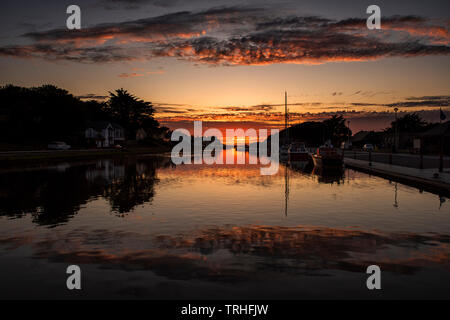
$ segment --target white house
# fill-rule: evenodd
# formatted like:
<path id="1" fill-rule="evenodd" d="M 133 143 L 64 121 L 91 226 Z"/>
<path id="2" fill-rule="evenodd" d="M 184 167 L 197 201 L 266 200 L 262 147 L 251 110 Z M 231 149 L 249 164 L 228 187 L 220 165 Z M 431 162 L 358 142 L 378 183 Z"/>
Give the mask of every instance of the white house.
<path id="1" fill-rule="evenodd" d="M 106 121 L 97 121 L 89 124 L 85 131 L 85 137 L 89 140 L 95 143 L 97 147 L 111 147 L 125 141 L 125 136 L 123 127 L 115 123 Z"/>

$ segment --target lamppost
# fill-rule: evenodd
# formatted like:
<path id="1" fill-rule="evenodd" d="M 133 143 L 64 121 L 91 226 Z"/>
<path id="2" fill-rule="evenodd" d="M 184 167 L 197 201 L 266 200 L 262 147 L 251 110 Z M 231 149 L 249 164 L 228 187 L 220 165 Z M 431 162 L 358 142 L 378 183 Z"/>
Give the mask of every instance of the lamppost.
<path id="1" fill-rule="evenodd" d="M 397 153 L 398 149 L 398 124 L 397 120 L 398 120 L 397 116 L 398 108 L 396 108 L 398 107 L 394 108 L 395 115 L 395 119 L 394 138 L 394 152 Z"/>
<path id="2" fill-rule="evenodd" d="M 351 133 L 350 128 L 350 120 L 347 121 L 348 127 L 348 148 L 350 148 Z"/>

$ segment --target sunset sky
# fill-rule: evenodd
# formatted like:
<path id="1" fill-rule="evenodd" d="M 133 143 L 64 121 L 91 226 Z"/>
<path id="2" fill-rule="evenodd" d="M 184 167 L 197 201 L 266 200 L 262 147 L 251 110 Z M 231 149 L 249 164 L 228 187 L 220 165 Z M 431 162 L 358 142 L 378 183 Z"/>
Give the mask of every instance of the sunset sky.
<path id="1" fill-rule="evenodd" d="M 121 87 L 156 106 L 158 120 L 172 128 L 187 127 L 194 120 L 204 120 L 206 127 L 279 127 L 283 119 L 284 90 L 288 92 L 288 99 L 292 123 L 323 119 L 339 112 L 350 119 L 353 132 L 363 129 L 383 129 L 393 120 L 393 109 L 397 106 L 401 112 L 419 111 L 427 121 L 439 121 L 439 107 L 450 112 L 450 1 L 323 1 L 189 0 L 121 0 L 31 1 L 2 1 L 0 27 L 0 85 L 36 86 L 49 83 L 61 87 L 82 98 L 104 98 L 111 91 Z M 82 14 L 82 30 L 69 30 L 65 27 L 67 5 L 79 4 Z M 366 26 L 366 9 L 371 3 L 380 6 L 382 15 L 382 30 L 368 30 Z"/>

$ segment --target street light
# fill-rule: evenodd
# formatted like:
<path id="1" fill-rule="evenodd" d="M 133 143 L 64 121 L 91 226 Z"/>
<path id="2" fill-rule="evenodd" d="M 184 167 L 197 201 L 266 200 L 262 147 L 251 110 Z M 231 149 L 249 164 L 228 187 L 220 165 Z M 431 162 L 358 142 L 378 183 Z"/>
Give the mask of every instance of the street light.
<path id="1" fill-rule="evenodd" d="M 399 109 L 396 107 L 394 108 L 395 116 L 395 120 L 394 137 L 394 152 L 397 152 L 398 148 L 398 124 L 397 119 L 398 121 L 397 114 L 397 113 Z"/>
<path id="2" fill-rule="evenodd" d="M 350 128 L 350 120 L 347 121 L 348 127 L 348 148 L 350 148 L 351 133 Z"/>

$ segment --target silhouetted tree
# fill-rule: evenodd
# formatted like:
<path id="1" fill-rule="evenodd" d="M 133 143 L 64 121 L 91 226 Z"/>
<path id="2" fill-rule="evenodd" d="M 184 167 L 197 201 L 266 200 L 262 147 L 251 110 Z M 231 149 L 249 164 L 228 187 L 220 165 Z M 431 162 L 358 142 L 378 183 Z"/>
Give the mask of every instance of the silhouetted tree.
<path id="1" fill-rule="evenodd" d="M 136 131 L 140 128 L 148 129 L 157 128 L 159 125 L 157 121 L 153 118 L 154 110 L 153 105 L 149 102 L 144 101 L 134 96 L 123 89 L 119 89 L 114 92 L 110 92 L 110 98 L 106 105 L 106 110 L 114 120 L 125 128 L 126 134 L 128 139 L 135 139 Z"/>
<path id="2" fill-rule="evenodd" d="M 321 122 L 315 121 L 309 121 L 294 125 L 288 128 L 289 134 L 291 141 L 300 141 L 304 142 L 309 146 L 319 146 L 329 139 L 331 140 L 333 144 L 337 145 L 341 142 L 347 140 L 349 133 L 351 133 L 345 123 L 345 119 L 341 116 L 334 116 Z M 280 140 L 282 142 L 286 133 L 284 129 L 280 133 Z"/>
<path id="3" fill-rule="evenodd" d="M 80 110 L 81 101 L 64 90 L 51 85 L 46 85 L 35 88 L 23 88 L 9 85 L 4 87 L 0 88 L 0 101 L 2 101 L 2 106 L 0 109 L 0 114 L 4 120 L 1 125 L 2 129 L 1 139 L 8 142 L 13 143 L 29 141 L 44 141 L 69 138 L 82 127 L 84 116 Z"/>
<path id="4" fill-rule="evenodd" d="M 325 128 L 325 139 L 330 139 L 334 145 L 339 145 L 343 141 L 345 141 L 349 135 L 349 130 L 345 123 L 345 120 L 342 115 L 334 115 L 329 119 L 323 121 Z"/>
<path id="5" fill-rule="evenodd" d="M 101 102 L 94 100 L 82 101 L 65 90 L 52 85 L 44 85 L 40 87 L 27 88 L 10 85 L 0 87 L 0 142 L 17 145 L 28 145 L 44 146 L 53 140 L 63 140 L 75 146 L 85 144 L 84 130 L 89 122 L 98 120 L 115 121 L 125 128 L 128 139 L 135 139 L 135 133 L 140 127 L 151 133 L 158 133 L 160 129 L 158 121 L 153 118 L 154 109 L 151 103 L 138 99 L 123 89 L 119 89 L 110 94 L 108 102 Z"/>
<path id="6" fill-rule="evenodd" d="M 392 132 L 395 128 L 398 125 L 397 129 L 401 132 L 420 132 L 427 128 L 427 123 L 421 118 L 419 114 L 415 113 L 408 113 L 403 116 L 392 122 L 391 123 L 391 127 L 385 131 Z"/>

